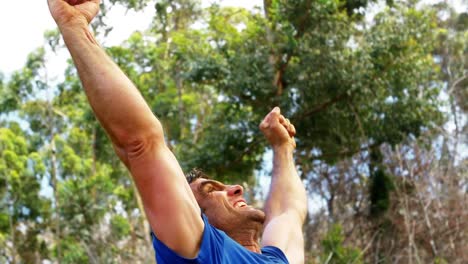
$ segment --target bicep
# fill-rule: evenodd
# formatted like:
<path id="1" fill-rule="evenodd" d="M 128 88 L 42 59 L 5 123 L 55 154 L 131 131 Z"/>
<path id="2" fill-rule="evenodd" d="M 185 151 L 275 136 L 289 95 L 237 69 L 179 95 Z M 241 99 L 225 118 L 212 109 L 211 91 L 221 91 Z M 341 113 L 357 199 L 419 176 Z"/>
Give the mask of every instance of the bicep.
<path id="1" fill-rule="evenodd" d="M 201 217 L 201 211 L 178 163 L 172 152 L 163 144 L 159 144 L 152 142 L 144 144 L 129 152 L 127 151 L 125 162 L 133 177 L 144 205 L 146 214 L 151 227 L 158 239 L 180 255 L 187 257 L 191 257 L 198 252 L 199 243 L 202 235 L 204 226 Z"/>
<path id="2" fill-rule="evenodd" d="M 296 263 L 304 263 L 304 240 L 302 230 L 303 221 L 301 219 L 295 212 L 289 211 L 267 220 L 262 237 L 262 247 L 269 246 L 274 246 L 282 250 L 291 264 Z"/>

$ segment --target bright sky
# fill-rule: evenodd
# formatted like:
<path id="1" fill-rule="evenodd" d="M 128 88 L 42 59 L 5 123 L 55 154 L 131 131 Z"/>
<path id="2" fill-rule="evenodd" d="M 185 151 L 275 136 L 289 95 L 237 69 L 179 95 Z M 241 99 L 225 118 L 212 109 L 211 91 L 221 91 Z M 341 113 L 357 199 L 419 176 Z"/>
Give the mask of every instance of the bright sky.
<path id="1" fill-rule="evenodd" d="M 27 55 L 35 49 L 43 45 L 43 34 L 46 30 L 55 29 L 55 24 L 49 13 L 47 5 L 47 0 L 30 0 L 24 1 L 12 0 L 2 2 L 0 10 L 0 32 L 1 36 L 0 47 L 0 72 L 8 76 L 13 72 L 20 69 L 24 66 Z M 114 44 L 118 44 L 129 36 L 136 29 L 142 30 L 146 29 L 149 24 L 151 10 L 150 6 L 150 12 L 143 13 L 126 12 L 124 8 L 114 8 L 109 15 L 110 20 L 114 26 L 114 30 L 106 41 L 107 45 Z M 220 2 L 224 5 L 229 6 L 243 6 L 249 8 L 256 6 L 262 6 L 264 0 L 201 0 L 206 5 L 212 2 Z M 56 62 L 52 63 L 54 68 L 63 69 L 63 60 L 68 57 L 68 53 L 62 52 Z M 464 0 L 449 0 L 449 2 L 453 2 L 456 6 L 460 6 Z M 435 2 L 441 0 L 426 0 L 426 2 Z"/>
<path id="2" fill-rule="evenodd" d="M 46 30 L 54 29 L 56 26 L 49 12 L 46 0 L 32 0 L 22 1 L 14 0 L 12 1 L 2 1 L 0 12 L 0 32 L 1 36 L 0 47 L 0 71 L 7 76 L 13 72 L 22 68 L 26 61 L 27 55 L 35 49 L 43 45 L 44 41 L 43 34 Z M 117 44 L 124 40 L 134 31 L 138 29 L 143 30 L 148 27 L 150 19 L 150 12 L 139 12 L 141 13 L 129 12 L 127 14 L 125 8 L 114 8 L 109 15 L 114 29 L 106 41 L 106 45 Z M 222 0 L 222 5 L 235 6 L 244 6 L 248 8 L 262 4 L 263 0 Z M 62 62 L 55 62 L 56 67 L 64 68 L 59 66 Z M 213 2 L 213 0 L 203 0 L 204 3 L 208 3 Z M 69 55 L 65 52 L 59 55 L 66 57 Z"/>

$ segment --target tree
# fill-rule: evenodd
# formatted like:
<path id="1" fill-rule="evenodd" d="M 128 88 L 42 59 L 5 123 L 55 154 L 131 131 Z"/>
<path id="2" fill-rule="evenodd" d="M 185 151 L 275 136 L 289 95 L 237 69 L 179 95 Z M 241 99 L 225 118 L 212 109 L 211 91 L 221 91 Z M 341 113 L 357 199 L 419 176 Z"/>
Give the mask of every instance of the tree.
<path id="1" fill-rule="evenodd" d="M 31 262 L 44 252 L 45 244 L 37 237 L 44 234 L 44 223 L 47 222 L 50 205 L 48 201 L 39 196 L 40 188 L 40 180 L 44 174 L 45 169 L 41 162 L 40 157 L 37 153 L 32 151 L 23 133 L 17 123 L 10 123 L 5 127 L 0 129 L 0 198 L 3 202 L 0 208 L 0 242 L 2 246 L 1 255 L 1 259 L 6 262 L 16 263 L 25 262 Z"/>
<path id="2" fill-rule="evenodd" d="M 185 171 L 197 166 L 219 181 L 256 183 L 255 170 L 261 168 L 266 147 L 257 127 L 263 115 L 277 104 L 298 130 L 297 163 L 312 201 L 323 201 L 325 206 L 312 214 L 306 232 L 311 261 L 345 262 L 348 256 L 367 262 L 403 260 L 424 262 L 455 261 L 467 236 L 454 234 L 450 229 L 463 230 L 462 220 L 465 158 L 459 151 L 466 140 L 462 133 L 466 128 L 466 13 L 457 13 L 449 5 L 419 6 L 418 2 L 387 1 L 381 10 L 374 10 L 373 1 L 302 1 L 264 0 L 264 11 L 214 5 L 205 8 L 196 0 L 112 0 L 103 2 L 99 19 L 92 25 L 101 40 L 113 29 L 104 18 L 115 4 L 135 10 L 154 6 L 154 18 L 148 30 L 135 32 L 119 46 L 105 47 L 109 54 L 137 86 L 166 129 L 166 140 Z M 114 154 L 109 141 L 95 119 L 87 103 L 71 61 L 63 74 L 64 78 L 54 78 L 48 71 L 48 57 L 64 47 L 58 32 L 53 30 L 45 33 L 45 45 L 30 54 L 25 67 L 5 80 L 0 76 L 0 120 L 4 127 L 1 131 L 0 192 L 0 245 L 14 245 L 0 249 L 1 258 L 7 262 L 27 262 L 31 257 L 68 263 L 85 262 L 142 262 L 153 259 L 144 212 L 128 173 Z M 455 124 L 454 134 L 440 127 L 447 120 Z M 441 94 L 448 98 L 451 116 L 444 115 L 444 99 Z M 433 151 L 431 146 L 442 133 L 443 142 Z M 31 189 L 28 195 L 19 195 L 26 187 Z M 47 196 L 39 195 L 45 188 L 51 193 Z M 41 186 L 45 181 L 51 185 L 51 189 Z M 35 213 L 26 215 L 24 207 Z M 248 196 L 256 197 L 254 188 Z M 428 166 L 435 160 L 438 166 Z"/>

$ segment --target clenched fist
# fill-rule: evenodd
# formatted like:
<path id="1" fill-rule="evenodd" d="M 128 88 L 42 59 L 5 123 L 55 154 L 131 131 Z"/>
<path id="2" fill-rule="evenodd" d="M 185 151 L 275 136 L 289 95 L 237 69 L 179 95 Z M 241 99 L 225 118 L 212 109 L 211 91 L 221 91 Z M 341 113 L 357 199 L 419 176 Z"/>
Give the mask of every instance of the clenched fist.
<path id="1" fill-rule="evenodd" d="M 99 9 L 100 0 L 48 0 L 49 9 L 53 18 L 56 22 L 59 27 L 71 25 L 72 26 L 83 25 L 87 26 L 98 13 Z"/>
<path id="2" fill-rule="evenodd" d="M 273 148 L 278 147 L 283 147 L 283 146 L 295 148 L 296 146 L 294 137 L 296 133 L 294 125 L 290 123 L 290 121 L 281 114 L 279 107 L 275 107 L 264 119 L 259 126 L 261 130 L 270 144 Z"/>

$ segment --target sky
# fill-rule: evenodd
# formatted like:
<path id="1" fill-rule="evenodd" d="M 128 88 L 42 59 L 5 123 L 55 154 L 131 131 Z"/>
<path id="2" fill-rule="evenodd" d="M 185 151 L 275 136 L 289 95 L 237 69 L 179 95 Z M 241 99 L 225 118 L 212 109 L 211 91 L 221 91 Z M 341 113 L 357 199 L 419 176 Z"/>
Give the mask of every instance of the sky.
<path id="1" fill-rule="evenodd" d="M 15 70 L 20 69 L 25 63 L 27 55 L 36 48 L 43 44 L 43 34 L 45 30 L 55 28 L 55 23 L 49 14 L 46 0 L 29 0 L 26 5 L 26 1 L 10 1 L 1 4 L 0 13 L 0 30 L 1 34 L 0 49 L 0 71 L 7 75 L 11 74 Z"/>
<path id="2" fill-rule="evenodd" d="M 43 45 L 44 41 L 43 35 L 46 30 L 57 28 L 48 10 L 47 0 L 29 0 L 25 1 L 13 0 L 2 0 L 0 7 L 0 72 L 8 77 L 13 72 L 21 69 L 24 65 L 26 61 L 27 55 L 35 49 Z M 151 16 L 151 8 L 146 12 L 126 12 L 125 8 L 117 7 L 112 10 L 108 16 L 111 23 L 114 27 L 114 30 L 106 40 L 106 45 L 117 45 L 127 38 L 134 31 L 138 29 L 143 30 L 148 27 Z M 215 1 L 219 2 L 223 5 L 228 6 L 242 6 L 249 8 L 262 5 L 263 0 L 201 0 L 206 5 Z M 61 52 L 51 65 L 52 69 L 63 69 L 65 60 L 68 56 L 67 52 Z M 461 3 L 467 0 L 448 0 L 454 2 L 456 6 L 461 6 Z M 440 0 L 426 0 L 426 2 L 432 2 Z"/>
<path id="3" fill-rule="evenodd" d="M 44 44 L 44 31 L 57 28 L 55 23 L 50 15 L 47 4 L 47 0 L 29 0 L 25 1 L 13 0 L 8 1 L 2 0 L 0 7 L 0 72 L 8 77 L 13 72 L 19 70 L 24 66 L 28 54 Z M 144 12 L 126 12 L 125 8 L 115 6 L 108 16 L 114 29 L 106 40 L 106 45 L 115 45 L 120 43 L 136 30 L 143 30 L 147 28 L 150 22 L 151 16 L 151 10 Z M 222 5 L 231 6 L 243 6 L 249 8 L 263 3 L 263 0 L 222 0 Z M 63 69 L 64 60 L 69 56 L 66 52 L 62 52 L 58 56 L 51 64 L 51 68 Z M 204 4 L 208 4 L 215 1 L 203 0 Z"/>

